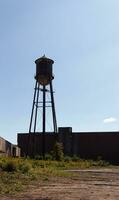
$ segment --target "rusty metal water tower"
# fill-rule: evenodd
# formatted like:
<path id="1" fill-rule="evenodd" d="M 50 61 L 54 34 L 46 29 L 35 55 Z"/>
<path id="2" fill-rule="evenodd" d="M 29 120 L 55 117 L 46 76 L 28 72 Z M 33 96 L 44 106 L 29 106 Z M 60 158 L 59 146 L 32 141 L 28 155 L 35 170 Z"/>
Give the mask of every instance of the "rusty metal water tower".
<path id="1" fill-rule="evenodd" d="M 51 107 L 52 113 L 53 131 L 55 134 L 57 131 L 57 125 L 56 116 L 54 99 L 54 95 L 52 81 L 54 79 L 53 72 L 53 66 L 52 66 L 54 62 L 53 60 L 48 58 L 44 56 L 40 58 L 39 58 L 35 61 L 36 65 L 36 71 L 35 80 L 36 80 L 34 92 L 33 102 L 31 116 L 30 120 L 29 133 L 35 133 L 36 131 L 36 127 L 39 122 L 37 118 L 38 118 L 38 112 L 39 110 L 42 114 L 42 134 L 44 135 L 46 132 L 46 117 L 47 119 L 46 113 L 46 109 L 49 107 Z M 51 94 L 50 95 L 50 100 L 51 101 L 47 100 L 47 93 Z"/>

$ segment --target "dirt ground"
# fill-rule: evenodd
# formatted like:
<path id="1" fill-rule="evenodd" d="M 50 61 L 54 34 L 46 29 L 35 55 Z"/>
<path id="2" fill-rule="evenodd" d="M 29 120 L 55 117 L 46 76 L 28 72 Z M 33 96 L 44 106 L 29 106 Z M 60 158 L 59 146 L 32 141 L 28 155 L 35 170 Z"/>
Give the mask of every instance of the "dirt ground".
<path id="1" fill-rule="evenodd" d="M 73 173 L 75 173 L 75 177 L 66 177 L 52 178 L 47 181 L 43 182 L 39 182 L 38 184 L 30 186 L 29 187 L 27 191 L 22 193 L 17 194 L 17 196 L 2 196 L 1 195 L 0 200 L 116 200 L 114 199 L 119 200 L 119 168 L 115 168 L 117 169 L 101 169 L 81 170 L 69 170 Z"/>

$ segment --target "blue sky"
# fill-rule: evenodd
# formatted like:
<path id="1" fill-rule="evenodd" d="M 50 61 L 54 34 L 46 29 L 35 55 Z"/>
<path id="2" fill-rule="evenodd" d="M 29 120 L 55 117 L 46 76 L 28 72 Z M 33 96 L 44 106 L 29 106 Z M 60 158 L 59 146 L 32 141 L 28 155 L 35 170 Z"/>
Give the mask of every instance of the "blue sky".
<path id="1" fill-rule="evenodd" d="M 16 143 L 16 136 L 17 132 L 27 132 L 29 127 L 29 123 L 31 111 L 34 83 L 35 65 L 34 60 L 44 54 L 54 60 L 54 70 L 55 78 L 53 82 L 55 93 L 56 108 L 57 116 L 58 126 L 72 126 L 74 131 L 104 131 L 119 130 L 119 54 L 119 4 L 119 0 L 62 0 L 58 1 L 54 0 L 5 0 L 0 0 L 0 80 L 1 90 L 0 94 L 1 98 L 0 105 L 0 136 L 5 138 L 11 142 Z"/>

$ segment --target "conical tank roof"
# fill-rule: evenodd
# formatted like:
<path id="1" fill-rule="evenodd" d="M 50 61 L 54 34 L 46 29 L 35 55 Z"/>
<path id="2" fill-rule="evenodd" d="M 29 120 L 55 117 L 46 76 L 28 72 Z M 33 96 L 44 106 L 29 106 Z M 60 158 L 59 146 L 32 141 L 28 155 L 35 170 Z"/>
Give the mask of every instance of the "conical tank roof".
<path id="1" fill-rule="evenodd" d="M 43 56 L 35 60 L 35 63 L 38 64 L 43 61 L 48 62 L 53 64 L 55 62 L 53 60 L 45 56 L 45 53 Z"/>

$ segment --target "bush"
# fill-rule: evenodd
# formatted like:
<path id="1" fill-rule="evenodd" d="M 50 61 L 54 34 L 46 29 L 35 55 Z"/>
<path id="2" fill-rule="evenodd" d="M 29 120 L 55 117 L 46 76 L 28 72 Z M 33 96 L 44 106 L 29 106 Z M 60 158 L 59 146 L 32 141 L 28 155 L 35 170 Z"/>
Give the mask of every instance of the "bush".
<path id="1" fill-rule="evenodd" d="M 20 163 L 19 166 L 19 170 L 23 173 L 27 173 L 31 170 L 32 166 L 31 164 L 26 162 L 27 163 Z"/>
<path id="2" fill-rule="evenodd" d="M 40 163 L 39 165 L 39 160 L 34 160 L 32 163 L 32 167 L 35 168 L 39 167 Z"/>
<path id="3" fill-rule="evenodd" d="M 102 166 L 100 167 L 104 166 L 108 166 L 109 164 L 109 162 L 102 160 L 98 160 L 100 161 L 97 161 L 98 166 Z"/>
<path id="4" fill-rule="evenodd" d="M 63 160 L 64 155 L 63 151 L 63 147 L 62 143 L 60 143 L 56 142 L 53 149 L 52 154 L 53 159 L 59 161 Z"/>
<path id="5" fill-rule="evenodd" d="M 43 156 L 41 155 L 35 155 L 35 158 L 33 159 L 38 160 L 43 160 Z"/>
<path id="6" fill-rule="evenodd" d="M 0 161 L 0 171 L 2 171 L 3 167 L 3 163 L 4 162 Z"/>
<path id="7" fill-rule="evenodd" d="M 97 159 L 97 166 L 108 166 L 109 164 L 109 162 L 104 160 L 103 159 L 101 156 L 98 156 Z"/>
<path id="8" fill-rule="evenodd" d="M 51 154 L 45 154 L 45 160 L 53 160 L 53 158 Z"/>
<path id="9" fill-rule="evenodd" d="M 12 172 L 17 171 L 17 165 L 13 160 L 9 160 L 4 163 L 3 164 L 2 169 L 4 170 L 2 171 Z"/>
<path id="10" fill-rule="evenodd" d="M 72 158 L 68 156 L 65 156 L 64 159 L 65 162 L 69 162 L 72 161 Z"/>
<path id="11" fill-rule="evenodd" d="M 75 154 L 72 158 L 72 161 L 79 161 L 80 159 L 80 157 L 76 156 Z"/>

